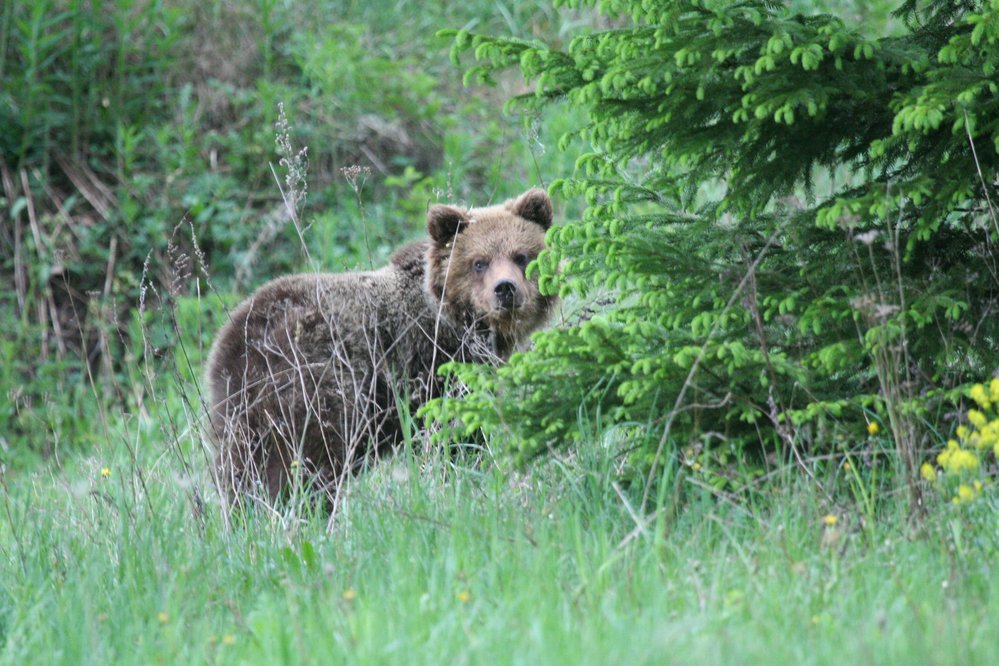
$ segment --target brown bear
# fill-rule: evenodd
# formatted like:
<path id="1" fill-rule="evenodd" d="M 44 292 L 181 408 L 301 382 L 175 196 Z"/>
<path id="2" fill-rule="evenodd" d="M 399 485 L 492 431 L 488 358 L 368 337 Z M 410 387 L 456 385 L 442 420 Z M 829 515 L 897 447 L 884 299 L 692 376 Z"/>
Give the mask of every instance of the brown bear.
<path id="1" fill-rule="evenodd" d="M 209 433 L 216 443 L 218 483 L 230 500 L 243 493 L 277 497 L 295 471 L 328 493 L 371 452 L 397 444 L 401 437 L 400 407 L 415 408 L 440 392 L 437 368 L 451 360 L 488 363 L 502 361 L 548 318 L 556 300 L 539 292 L 535 279 L 527 279 L 524 268 L 544 249 L 545 231 L 552 223 L 552 203 L 544 191 L 536 188 L 500 205 L 470 209 L 434 204 L 427 213 L 429 239 L 400 248 L 380 271 L 297 274 L 278 278 L 262 286 L 236 309 L 216 337 L 207 362 Z"/>

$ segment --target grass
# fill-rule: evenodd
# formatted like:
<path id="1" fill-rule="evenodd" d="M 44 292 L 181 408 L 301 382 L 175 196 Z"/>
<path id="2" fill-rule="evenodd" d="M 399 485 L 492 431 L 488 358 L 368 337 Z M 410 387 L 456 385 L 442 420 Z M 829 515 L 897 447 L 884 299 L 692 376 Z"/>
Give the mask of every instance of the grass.
<path id="1" fill-rule="evenodd" d="M 9 663 L 995 663 L 999 658 L 999 582 L 992 572 L 997 546 L 995 499 L 985 498 L 968 507 L 935 506 L 925 523 L 910 525 L 902 499 L 882 498 L 877 522 L 866 525 L 846 495 L 833 506 L 792 474 L 746 502 L 724 502 L 674 466 L 663 481 L 683 503 L 661 506 L 653 522 L 637 526 L 630 509 L 641 493 L 616 484 L 612 465 L 595 446 L 519 473 L 485 456 L 452 458 L 437 451 L 403 451 L 354 479 L 344 509 L 331 519 L 300 502 L 228 517 L 219 510 L 194 433 L 181 431 L 166 450 L 158 423 L 183 410 L 175 396 L 142 416 L 110 415 L 108 442 L 93 455 L 69 458 L 62 467 L 5 476 L 0 524 L 0 662 Z M 822 521 L 830 512 L 838 518 L 831 528 Z"/>

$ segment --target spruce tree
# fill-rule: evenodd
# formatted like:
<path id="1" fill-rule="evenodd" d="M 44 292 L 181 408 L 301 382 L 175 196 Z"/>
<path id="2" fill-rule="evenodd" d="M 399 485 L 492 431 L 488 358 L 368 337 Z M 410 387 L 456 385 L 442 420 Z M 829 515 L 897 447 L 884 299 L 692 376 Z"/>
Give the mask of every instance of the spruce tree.
<path id="1" fill-rule="evenodd" d="M 865 435 L 865 422 L 879 422 L 893 433 L 902 470 L 911 477 L 944 397 L 954 398 L 967 383 L 995 374 L 999 357 L 999 224 L 997 218 L 999 2 L 945 0 L 903 3 L 895 13 L 906 29 L 896 36 L 872 36 L 834 16 L 793 14 L 779 1 L 609 0 L 598 3 L 615 28 L 576 37 L 563 52 L 534 42 L 454 32 L 453 58 L 471 49 L 477 62 L 465 74 L 469 85 L 487 82 L 498 70 L 518 66 L 536 90 L 511 102 L 524 109 L 565 103 L 587 109 L 589 121 L 562 140 L 562 149 L 583 149 L 574 178 L 552 184 L 553 194 L 586 199 L 583 217 L 549 232 L 550 249 L 535 263 L 544 287 L 573 301 L 609 292 L 608 304 L 537 336 L 534 348 L 499 369 L 459 366 L 452 369 L 471 390 L 461 399 L 437 403 L 431 412 L 459 418 L 467 428 L 506 433 L 524 458 L 580 439 L 580 413 L 618 437 L 637 469 L 648 472 L 671 446 L 696 444 L 723 450 L 751 443 L 791 454 L 834 447 L 839 432 L 854 440 Z"/>

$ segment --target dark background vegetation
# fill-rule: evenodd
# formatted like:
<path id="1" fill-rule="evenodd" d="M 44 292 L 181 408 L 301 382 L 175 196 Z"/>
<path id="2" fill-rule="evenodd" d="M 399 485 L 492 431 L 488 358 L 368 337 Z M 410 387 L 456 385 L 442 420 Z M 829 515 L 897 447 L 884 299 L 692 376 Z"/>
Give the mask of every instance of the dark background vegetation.
<path id="1" fill-rule="evenodd" d="M 441 27 L 465 27 L 560 42 L 579 26 L 594 21 L 592 12 L 560 12 L 545 3 L 470 3 L 182 0 L 98 2 L 65 0 L 15 1 L 0 8 L 0 283 L 0 396 L 0 460 L 9 461 L 85 449 L 101 436 L 94 428 L 101 402 L 139 405 L 137 369 L 148 359 L 161 371 L 181 355 L 186 379 L 198 376 L 197 359 L 226 303 L 280 272 L 304 269 L 339 270 L 380 264 L 398 243 L 422 234 L 426 206 L 439 200 L 479 206 L 568 174 L 571 160 L 548 143 L 560 128 L 503 114 L 505 98 L 526 89 L 517 75 L 506 77 L 499 88 L 464 89 L 460 70 L 447 61 L 448 40 L 434 36 Z M 308 148 L 291 180 L 287 163 Z M 306 195 L 289 211 L 290 187 Z M 188 349 L 179 352 L 180 330 L 187 336 Z"/>

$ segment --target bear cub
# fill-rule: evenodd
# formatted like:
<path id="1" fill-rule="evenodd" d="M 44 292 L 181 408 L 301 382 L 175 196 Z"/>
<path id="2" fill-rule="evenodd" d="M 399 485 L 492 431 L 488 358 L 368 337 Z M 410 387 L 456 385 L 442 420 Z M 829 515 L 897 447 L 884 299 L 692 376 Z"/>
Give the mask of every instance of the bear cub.
<path id="1" fill-rule="evenodd" d="M 217 447 L 216 471 L 221 490 L 231 499 L 242 493 L 276 497 L 295 473 L 303 473 L 316 489 L 332 493 L 344 475 L 357 468 L 370 453 L 397 443 L 402 435 L 398 409 L 404 405 L 413 410 L 440 392 L 437 368 L 452 360 L 487 363 L 504 361 L 527 336 L 546 322 L 556 300 L 539 292 L 536 280 L 525 277 L 525 268 L 544 248 L 545 231 L 552 223 L 552 204 L 544 190 L 534 189 L 500 205 L 467 209 L 446 205 L 431 206 L 426 220 L 429 239 L 397 249 L 383 269 L 366 272 L 295 274 L 267 282 L 237 308 L 216 336 L 207 365 L 209 432 Z"/>

